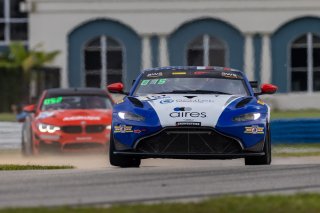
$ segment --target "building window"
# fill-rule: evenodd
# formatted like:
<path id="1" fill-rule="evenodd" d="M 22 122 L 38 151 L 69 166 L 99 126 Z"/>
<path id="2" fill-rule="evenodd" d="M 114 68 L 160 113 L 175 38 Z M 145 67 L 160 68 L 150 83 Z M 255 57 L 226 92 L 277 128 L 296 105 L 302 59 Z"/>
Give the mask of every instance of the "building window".
<path id="1" fill-rule="evenodd" d="M 226 48 L 224 42 L 215 37 L 211 36 L 205 34 L 193 40 L 188 47 L 187 52 L 187 61 L 189 66 L 222 66 L 222 67 L 226 66 Z"/>
<path id="2" fill-rule="evenodd" d="M 310 92 L 315 91 L 320 91 L 320 36 L 310 33 L 308 33 L 296 39 L 292 44 L 291 49 L 291 91 L 306 91 Z"/>
<path id="3" fill-rule="evenodd" d="M 100 36 L 88 42 L 84 49 L 85 86 L 90 87 L 99 87 L 104 88 L 108 84 L 119 82 L 122 82 L 123 58 L 123 50 L 121 44 L 115 40 L 109 37 L 104 36 Z"/>
<path id="4" fill-rule="evenodd" d="M 28 20 L 27 13 L 25 12 L 21 12 L 20 8 L 20 4 L 26 0 L 0 0 L 0 45 L 7 45 L 12 41 L 21 41 L 26 44 L 27 44 L 28 36 Z"/>

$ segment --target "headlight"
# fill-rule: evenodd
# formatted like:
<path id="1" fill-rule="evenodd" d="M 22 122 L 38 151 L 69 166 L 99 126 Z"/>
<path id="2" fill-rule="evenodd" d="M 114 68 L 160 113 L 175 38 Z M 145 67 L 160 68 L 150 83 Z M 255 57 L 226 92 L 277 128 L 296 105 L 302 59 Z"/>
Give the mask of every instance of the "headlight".
<path id="1" fill-rule="evenodd" d="M 145 119 L 145 118 L 139 115 L 129 112 L 118 112 L 118 115 L 121 119 L 126 120 L 140 121 L 144 121 Z"/>
<path id="2" fill-rule="evenodd" d="M 247 121 L 251 121 L 259 119 L 261 115 L 260 113 L 246 113 L 248 114 L 244 114 L 233 118 L 234 121 L 242 122 Z"/>
<path id="3" fill-rule="evenodd" d="M 106 128 L 107 130 L 111 130 L 111 125 L 107 125 Z"/>
<path id="4" fill-rule="evenodd" d="M 38 128 L 40 132 L 44 133 L 48 132 L 49 133 L 53 133 L 61 129 L 59 128 L 61 127 L 51 125 L 47 125 L 47 124 L 40 123 L 39 125 L 38 123 Z"/>

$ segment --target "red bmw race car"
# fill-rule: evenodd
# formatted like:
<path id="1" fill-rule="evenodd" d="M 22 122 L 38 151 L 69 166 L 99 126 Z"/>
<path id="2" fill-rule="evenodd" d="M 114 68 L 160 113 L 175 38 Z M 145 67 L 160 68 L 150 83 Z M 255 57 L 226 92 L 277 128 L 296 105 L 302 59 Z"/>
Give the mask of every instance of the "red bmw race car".
<path id="1" fill-rule="evenodd" d="M 31 155 L 41 153 L 48 151 L 74 151 L 86 149 L 105 149 L 109 140 L 111 125 L 112 110 L 113 102 L 111 97 L 105 90 L 94 88 L 74 88 L 72 89 L 49 89 L 44 91 L 37 105 L 29 105 L 24 108 L 25 111 L 30 113 L 25 120 L 22 131 L 22 152 L 26 155 Z"/>

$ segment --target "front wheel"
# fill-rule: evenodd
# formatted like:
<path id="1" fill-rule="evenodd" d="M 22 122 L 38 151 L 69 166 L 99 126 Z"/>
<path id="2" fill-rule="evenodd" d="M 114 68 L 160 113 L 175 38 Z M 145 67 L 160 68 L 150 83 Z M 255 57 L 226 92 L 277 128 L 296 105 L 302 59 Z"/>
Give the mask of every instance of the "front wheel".
<path id="1" fill-rule="evenodd" d="M 268 124 L 265 140 L 264 148 L 263 150 L 265 154 L 264 156 L 250 157 L 246 157 L 245 160 L 245 165 L 270 165 L 271 163 L 272 158 L 271 149 L 271 138 L 269 126 Z"/>
<path id="2" fill-rule="evenodd" d="M 31 132 L 26 132 L 28 131 L 27 129 L 23 129 L 22 133 L 22 137 L 21 139 L 22 141 L 21 146 L 22 150 L 22 154 L 25 156 L 30 156 L 34 155 L 33 142 L 32 136 L 32 132 L 33 131 L 29 130 Z"/>
<path id="3" fill-rule="evenodd" d="M 109 145 L 109 160 L 111 165 L 120 167 L 124 168 L 133 167 L 139 167 L 141 163 L 141 159 L 137 158 L 134 158 L 126 156 L 115 155 L 114 153 L 115 149 L 113 136 L 111 132 L 111 135 Z"/>

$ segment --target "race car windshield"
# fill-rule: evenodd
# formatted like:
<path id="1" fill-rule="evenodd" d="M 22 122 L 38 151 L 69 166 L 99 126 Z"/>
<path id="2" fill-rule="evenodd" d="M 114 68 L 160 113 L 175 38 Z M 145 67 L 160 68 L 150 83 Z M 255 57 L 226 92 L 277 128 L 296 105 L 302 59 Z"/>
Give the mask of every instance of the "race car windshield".
<path id="1" fill-rule="evenodd" d="M 106 97 L 102 96 L 56 96 L 54 97 L 49 97 L 45 98 L 42 104 L 41 110 L 45 111 L 49 110 L 70 109 L 111 109 L 112 105 L 110 99 Z"/>
<path id="2" fill-rule="evenodd" d="M 172 77 L 168 78 L 143 78 L 141 79 L 137 88 L 133 94 L 137 96 L 152 94 L 187 94 L 185 93 L 194 94 L 220 94 L 241 95 L 248 96 L 248 91 L 243 80 L 244 79 L 212 78 L 214 77 L 204 78 L 200 77 L 194 78 L 195 77 L 190 78 L 186 77 L 182 78 L 176 77 Z"/>

